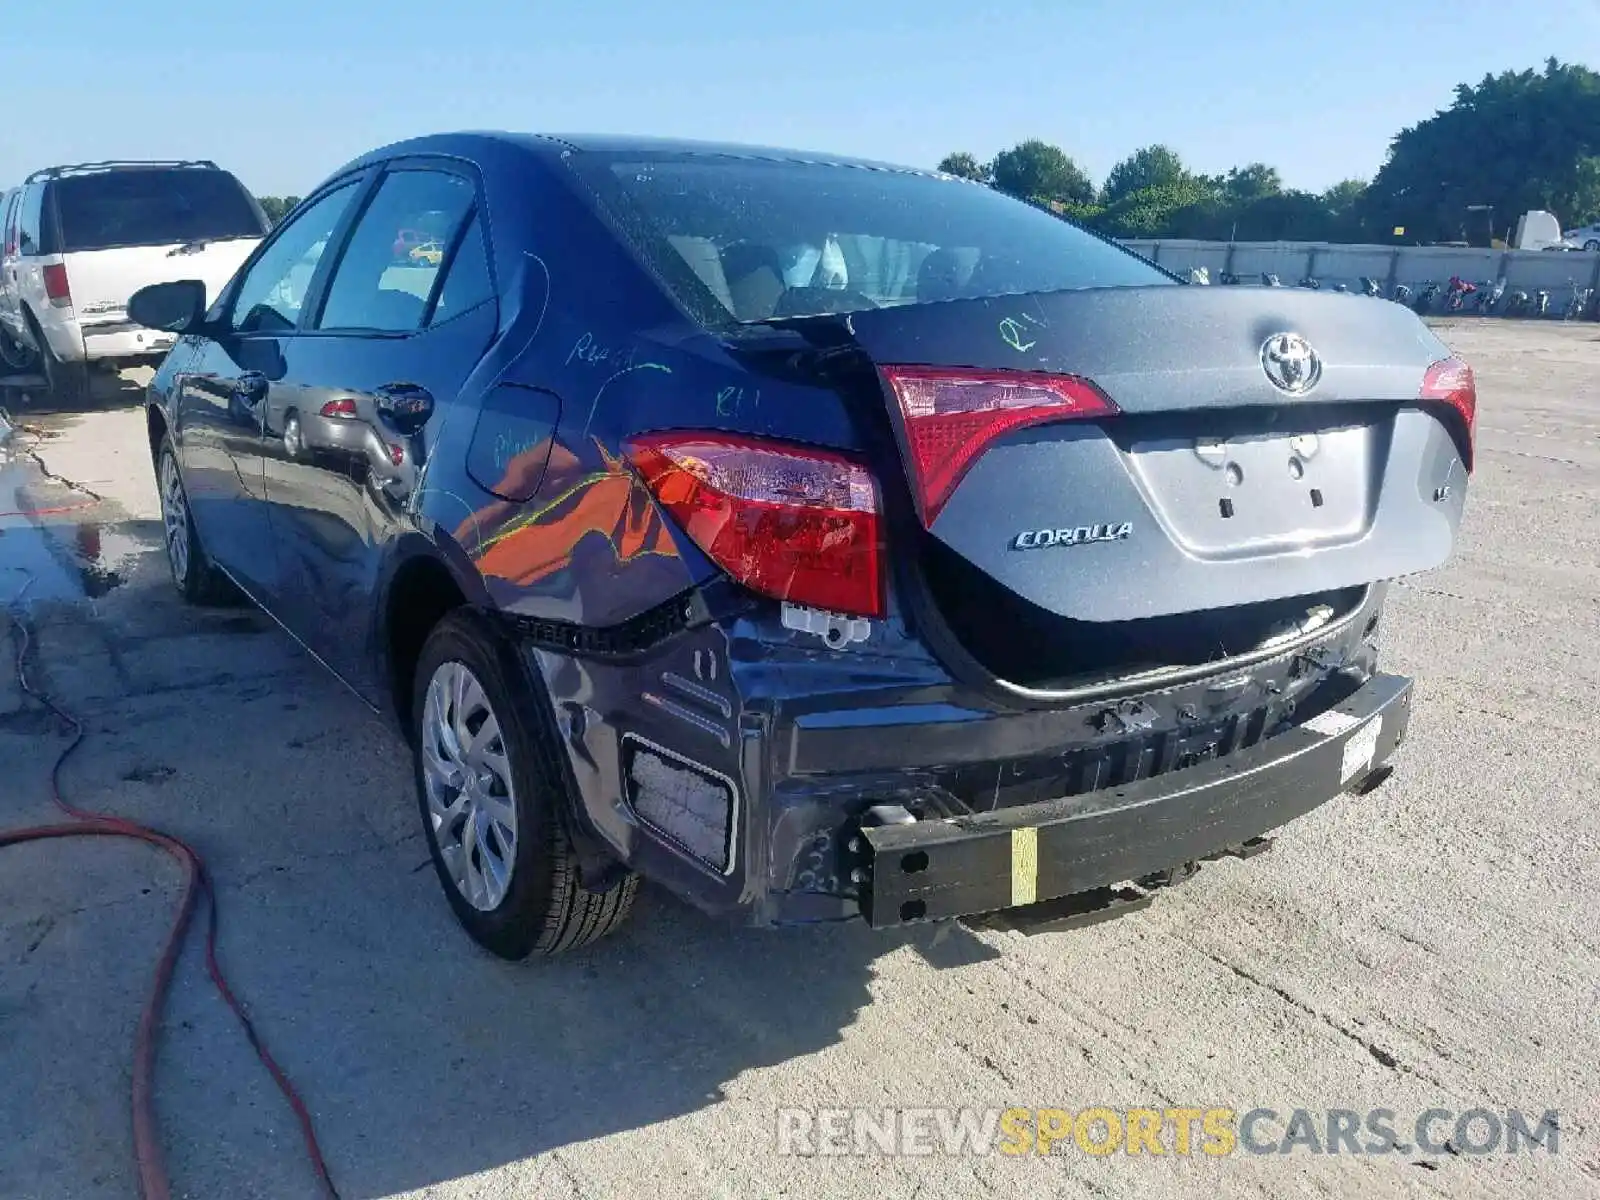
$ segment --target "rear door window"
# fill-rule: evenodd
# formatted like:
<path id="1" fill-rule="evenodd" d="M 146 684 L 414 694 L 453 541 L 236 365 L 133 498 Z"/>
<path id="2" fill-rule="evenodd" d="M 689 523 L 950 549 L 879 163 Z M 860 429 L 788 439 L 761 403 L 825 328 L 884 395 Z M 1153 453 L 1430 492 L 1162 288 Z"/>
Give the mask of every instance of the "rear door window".
<path id="1" fill-rule="evenodd" d="M 255 205 L 238 180 L 226 171 L 201 168 L 134 168 L 64 176 L 53 183 L 63 253 L 134 246 L 156 246 L 263 236 L 265 226 Z"/>
<path id="2" fill-rule="evenodd" d="M 438 170 L 400 169 L 388 173 L 358 220 L 331 278 L 317 328 L 409 333 L 421 328 L 449 246 L 475 203 L 475 188 L 465 176 Z"/>
<path id="3" fill-rule="evenodd" d="M 431 324 L 438 324 L 478 306 L 495 295 L 483 234 L 481 218 L 475 216 L 461 237 L 443 281 L 431 320 Z"/>

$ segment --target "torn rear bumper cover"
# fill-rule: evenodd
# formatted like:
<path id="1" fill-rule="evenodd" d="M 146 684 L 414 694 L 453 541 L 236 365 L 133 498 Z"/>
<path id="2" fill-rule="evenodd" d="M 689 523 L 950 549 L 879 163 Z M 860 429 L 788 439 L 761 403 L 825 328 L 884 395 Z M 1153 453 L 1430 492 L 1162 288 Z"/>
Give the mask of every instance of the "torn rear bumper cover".
<path id="1" fill-rule="evenodd" d="M 862 828 L 869 880 L 862 889 L 862 912 L 874 928 L 999 911 L 1138 879 L 1200 859 L 1275 829 L 1363 782 L 1384 766 L 1406 735 L 1413 683 L 1402 677 L 1378 674 L 1339 704 L 1302 725 L 1222 759 L 1111 789 L 975 815 Z"/>

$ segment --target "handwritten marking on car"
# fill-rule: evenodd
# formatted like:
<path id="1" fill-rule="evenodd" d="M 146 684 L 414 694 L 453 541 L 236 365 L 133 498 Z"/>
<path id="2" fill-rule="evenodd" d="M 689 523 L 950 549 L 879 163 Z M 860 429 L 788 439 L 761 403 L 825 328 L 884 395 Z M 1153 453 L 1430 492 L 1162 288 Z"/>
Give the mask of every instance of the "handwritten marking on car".
<path id="1" fill-rule="evenodd" d="M 602 383 L 597 391 L 581 434 L 581 436 L 587 438 L 602 395 L 609 386 L 617 379 L 632 372 L 642 370 L 653 370 L 671 374 L 672 368 L 664 364 L 653 362 L 643 362 L 627 366 L 615 373 Z"/>
<path id="2" fill-rule="evenodd" d="M 585 332 L 574 345 L 566 360 L 566 364 L 571 364 L 574 360 L 591 365 L 595 365 L 609 358 L 611 351 L 609 347 L 601 346 L 595 342 L 592 332 Z"/>
<path id="3" fill-rule="evenodd" d="M 1007 345 L 1019 352 L 1026 352 L 1036 345 L 1036 341 L 1031 340 L 1024 343 L 1022 339 L 1024 335 L 1021 325 L 1018 320 L 1009 317 L 1002 319 L 999 323 L 1000 335 Z"/>
<path id="4" fill-rule="evenodd" d="M 497 470 L 504 470 L 508 464 L 520 455 L 533 448 L 545 439 L 541 437 L 518 437 L 508 433 L 501 433 L 496 436 L 494 446 L 493 459 Z"/>
<path id="5" fill-rule="evenodd" d="M 758 408 L 760 400 L 760 389 L 748 389 L 736 386 L 728 386 L 717 390 L 716 411 L 719 416 L 726 417 L 736 415 L 747 403 Z"/>

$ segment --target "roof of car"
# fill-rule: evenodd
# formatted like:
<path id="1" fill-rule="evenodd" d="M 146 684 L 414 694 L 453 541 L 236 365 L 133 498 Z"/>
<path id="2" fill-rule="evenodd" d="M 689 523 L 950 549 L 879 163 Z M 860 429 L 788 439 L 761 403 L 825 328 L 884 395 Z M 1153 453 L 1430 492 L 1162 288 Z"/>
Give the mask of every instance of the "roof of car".
<path id="1" fill-rule="evenodd" d="M 825 153 L 746 144 L 614 134 L 519 133 L 495 131 L 464 131 L 429 135 L 398 142 L 373 151 L 350 162 L 344 171 L 409 154 L 451 154 L 469 157 L 474 149 L 490 145 L 513 145 L 544 156 L 553 156 L 566 151 L 618 154 L 683 155 L 810 163 L 929 175 L 935 172 L 903 165 Z"/>

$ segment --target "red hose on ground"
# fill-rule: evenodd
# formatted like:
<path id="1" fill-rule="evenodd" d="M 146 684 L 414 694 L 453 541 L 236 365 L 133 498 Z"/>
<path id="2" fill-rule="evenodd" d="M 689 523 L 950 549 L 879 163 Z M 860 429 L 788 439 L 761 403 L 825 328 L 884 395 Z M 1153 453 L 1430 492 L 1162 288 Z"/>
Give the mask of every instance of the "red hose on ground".
<path id="1" fill-rule="evenodd" d="M 67 505 L 57 506 L 35 509 L 5 511 L 0 513 L 0 518 L 60 515 L 96 506 L 99 501 L 86 501 Z"/>
<path id="2" fill-rule="evenodd" d="M 198 895 L 204 895 L 207 905 L 206 968 L 216 989 L 243 1026 L 250 1043 L 290 1105 L 301 1128 L 308 1155 L 323 1193 L 334 1200 L 338 1197 L 315 1134 L 310 1114 L 294 1087 L 265 1046 L 226 981 L 216 956 L 218 914 L 214 889 L 196 852 L 179 839 L 120 817 L 90 812 L 73 806 L 62 796 L 60 769 L 85 738 L 83 723 L 37 689 L 27 679 L 25 662 L 30 636 L 24 621 L 14 617 L 16 675 L 22 690 L 72 729 L 72 739 L 56 758 L 50 773 L 51 800 L 74 821 L 0 832 L 0 848 L 29 841 L 80 836 L 110 836 L 134 839 L 160 848 L 180 863 L 185 875 L 177 913 L 157 964 L 154 980 L 137 1028 L 132 1073 L 132 1111 L 134 1143 L 141 1194 L 145 1200 L 170 1200 L 171 1188 L 163 1158 L 154 1106 L 154 1078 L 157 1026 Z"/>

